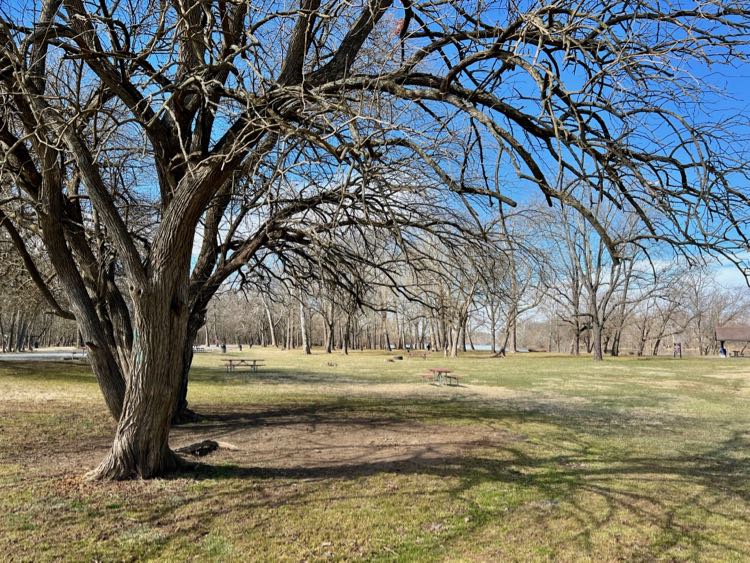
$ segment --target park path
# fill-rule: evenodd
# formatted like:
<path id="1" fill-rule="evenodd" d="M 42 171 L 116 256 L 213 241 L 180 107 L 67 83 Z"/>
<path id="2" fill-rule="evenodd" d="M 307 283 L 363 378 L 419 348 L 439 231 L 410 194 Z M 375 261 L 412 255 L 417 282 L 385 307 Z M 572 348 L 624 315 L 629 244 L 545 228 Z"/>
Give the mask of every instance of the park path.
<path id="1" fill-rule="evenodd" d="M 50 361 L 73 360 L 84 360 L 86 357 L 85 353 L 80 351 L 36 351 L 33 352 L 0 353 L 0 361 L 8 361 L 21 362 L 26 361 L 31 362 Z"/>

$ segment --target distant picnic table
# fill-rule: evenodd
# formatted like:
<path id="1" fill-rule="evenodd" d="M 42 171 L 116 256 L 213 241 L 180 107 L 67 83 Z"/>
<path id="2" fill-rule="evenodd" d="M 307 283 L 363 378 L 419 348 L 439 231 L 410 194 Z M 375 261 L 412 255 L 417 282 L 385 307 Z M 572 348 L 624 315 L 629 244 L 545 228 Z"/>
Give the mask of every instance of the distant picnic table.
<path id="1" fill-rule="evenodd" d="M 423 374 L 423 379 L 439 384 L 458 385 L 458 381 L 459 377 L 451 370 L 446 368 L 429 368 L 427 374 Z"/>
<path id="2" fill-rule="evenodd" d="M 263 359 L 228 359 L 224 361 L 227 373 L 234 372 L 237 367 L 249 367 L 252 372 L 257 373 L 258 367 L 261 367 L 265 365 Z"/>

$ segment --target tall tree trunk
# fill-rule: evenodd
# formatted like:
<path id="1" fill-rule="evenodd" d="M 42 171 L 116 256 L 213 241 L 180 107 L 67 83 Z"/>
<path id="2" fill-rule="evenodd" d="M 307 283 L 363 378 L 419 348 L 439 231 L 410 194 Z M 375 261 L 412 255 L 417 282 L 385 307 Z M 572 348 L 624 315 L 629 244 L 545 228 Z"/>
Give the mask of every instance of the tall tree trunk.
<path id="1" fill-rule="evenodd" d="M 595 361 L 599 361 L 603 360 L 602 335 L 601 326 L 598 320 L 592 320 L 592 325 L 591 330 L 592 334 L 591 345 L 591 351 L 592 357 Z"/>
<path id="2" fill-rule="evenodd" d="M 16 329 L 16 322 L 18 311 L 14 310 L 11 316 L 9 331 L 8 342 L 9 352 L 15 352 L 15 343 L 16 339 L 15 335 Z"/>
<path id="3" fill-rule="evenodd" d="M 645 320 L 641 328 L 640 335 L 637 348 L 636 355 L 640 357 L 643 356 L 648 335 L 648 332 L 646 326 L 646 322 Z"/>
<path id="4" fill-rule="evenodd" d="M 459 325 L 455 330 L 451 329 L 451 335 L 452 337 L 450 351 L 450 357 L 458 357 L 459 349 L 461 345 L 462 335 L 462 327 Z"/>
<path id="5" fill-rule="evenodd" d="M 349 351 L 350 344 L 351 326 L 351 315 L 347 314 L 347 317 L 344 330 L 343 339 L 343 348 L 344 354 L 348 355 Z"/>
<path id="6" fill-rule="evenodd" d="M 408 325 L 404 319 L 396 312 L 394 316 L 396 331 L 396 337 L 395 348 L 403 350 L 405 341 L 404 333 L 407 329 Z"/>
<path id="7" fill-rule="evenodd" d="M 191 314 L 188 322 L 183 355 L 180 384 L 176 401 L 174 412 L 172 419 L 172 424 L 177 425 L 197 421 L 201 417 L 189 408 L 187 398 L 189 379 L 189 374 L 193 359 L 193 347 L 198 335 L 200 328 L 205 324 L 206 316 L 206 310 Z"/>
<path id="8" fill-rule="evenodd" d="M 301 342 L 304 354 L 308 355 L 311 354 L 311 350 L 310 339 L 308 331 L 308 326 L 301 289 L 299 292 L 299 306 L 300 324 Z"/>
<path id="9" fill-rule="evenodd" d="M 610 350 L 610 354 L 613 358 L 619 356 L 620 352 L 620 341 L 622 333 L 622 329 L 618 327 L 617 331 L 613 337 L 612 342 L 612 346 Z"/>
<path id="10" fill-rule="evenodd" d="M 517 325 L 518 309 L 517 302 L 514 300 L 511 304 L 511 308 L 508 314 L 507 329 L 509 344 L 506 341 L 506 351 L 517 352 Z"/>
<path id="11" fill-rule="evenodd" d="M 333 320 L 329 321 L 327 319 L 326 324 L 326 352 L 330 354 L 333 351 L 335 338 L 335 328 Z"/>
<path id="12" fill-rule="evenodd" d="M 491 351 L 493 355 L 497 353 L 497 326 L 496 314 L 493 305 L 490 309 L 490 321 L 491 343 Z"/>
<path id="13" fill-rule="evenodd" d="M 270 309 L 265 298 L 266 297 L 261 296 L 264 307 L 266 314 L 269 330 L 270 336 L 271 346 L 277 347 L 277 345 L 275 333 L 275 329 Z"/>

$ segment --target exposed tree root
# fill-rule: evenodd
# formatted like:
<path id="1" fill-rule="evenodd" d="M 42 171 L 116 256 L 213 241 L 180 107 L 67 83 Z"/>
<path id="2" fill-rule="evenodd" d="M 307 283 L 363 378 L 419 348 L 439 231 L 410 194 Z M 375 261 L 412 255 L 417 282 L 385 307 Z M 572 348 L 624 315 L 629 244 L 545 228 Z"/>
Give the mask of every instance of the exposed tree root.
<path id="1" fill-rule="evenodd" d="M 173 450 L 168 450 L 159 456 L 158 460 L 145 460 L 137 461 L 134 456 L 119 455 L 111 452 L 97 468 L 87 473 L 85 478 L 90 481 L 117 481 L 141 479 L 147 479 L 164 476 L 181 468 L 185 463 Z"/>
<path id="2" fill-rule="evenodd" d="M 204 419 L 204 417 L 198 413 L 187 407 L 184 407 L 178 412 L 174 415 L 170 425 L 175 426 L 193 423 L 198 422 Z"/>

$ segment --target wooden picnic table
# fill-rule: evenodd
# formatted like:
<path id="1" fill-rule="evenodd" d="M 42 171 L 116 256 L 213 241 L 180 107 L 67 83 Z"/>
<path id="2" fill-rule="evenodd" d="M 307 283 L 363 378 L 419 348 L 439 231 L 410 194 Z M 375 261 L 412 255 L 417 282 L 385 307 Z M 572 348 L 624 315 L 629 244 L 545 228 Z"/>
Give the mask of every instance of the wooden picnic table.
<path id="1" fill-rule="evenodd" d="M 251 371 L 257 373 L 257 368 L 263 366 L 263 359 L 228 359 L 224 361 L 227 373 L 234 372 L 237 367 L 245 366 L 250 368 Z"/>
<path id="2" fill-rule="evenodd" d="M 743 352 L 740 350 L 732 350 L 733 357 L 740 357 L 740 354 Z"/>
<path id="3" fill-rule="evenodd" d="M 439 384 L 449 384 L 458 385 L 458 376 L 453 373 L 452 370 L 445 368 L 431 368 L 427 370 L 435 375 L 435 381 Z"/>

